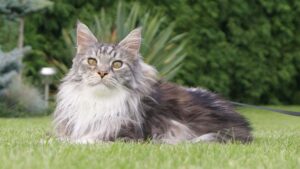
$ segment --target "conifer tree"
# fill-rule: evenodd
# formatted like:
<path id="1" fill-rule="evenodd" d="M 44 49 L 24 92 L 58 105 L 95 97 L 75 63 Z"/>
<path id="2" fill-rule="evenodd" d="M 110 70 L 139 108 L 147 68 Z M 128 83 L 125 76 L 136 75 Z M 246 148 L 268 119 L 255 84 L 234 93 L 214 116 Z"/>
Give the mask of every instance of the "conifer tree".
<path id="1" fill-rule="evenodd" d="M 4 14 L 8 17 L 6 18 L 13 20 L 17 20 L 19 23 L 19 33 L 18 44 L 18 48 L 22 48 L 24 43 L 24 32 L 25 16 L 29 15 L 30 14 L 41 10 L 52 5 L 52 2 L 48 0 L 0 0 L 0 13 Z"/>

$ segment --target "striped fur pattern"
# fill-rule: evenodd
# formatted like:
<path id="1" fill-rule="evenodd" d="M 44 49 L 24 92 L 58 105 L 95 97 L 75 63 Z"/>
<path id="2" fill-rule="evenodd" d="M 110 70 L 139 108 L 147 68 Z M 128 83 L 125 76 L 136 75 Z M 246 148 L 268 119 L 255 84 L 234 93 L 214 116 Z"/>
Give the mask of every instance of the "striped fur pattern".
<path id="1" fill-rule="evenodd" d="M 118 44 L 106 44 L 97 40 L 85 24 L 78 23 L 77 28 L 77 53 L 73 60 L 73 65 L 69 72 L 64 78 L 61 83 L 57 97 L 57 105 L 54 115 L 55 134 L 61 139 L 76 143 L 92 143 L 118 140 L 131 141 L 152 140 L 159 143 L 175 144 L 183 142 L 226 142 L 234 140 L 238 141 L 247 142 L 252 141 L 251 129 L 247 120 L 233 110 L 231 105 L 217 95 L 200 88 L 186 88 L 158 79 L 156 70 L 151 66 L 143 62 L 142 58 L 139 53 L 141 41 L 141 29 L 139 28 L 134 30 Z M 122 62 L 121 66 L 117 68 L 113 67 L 115 61 Z M 92 58 L 93 64 L 89 63 Z"/>

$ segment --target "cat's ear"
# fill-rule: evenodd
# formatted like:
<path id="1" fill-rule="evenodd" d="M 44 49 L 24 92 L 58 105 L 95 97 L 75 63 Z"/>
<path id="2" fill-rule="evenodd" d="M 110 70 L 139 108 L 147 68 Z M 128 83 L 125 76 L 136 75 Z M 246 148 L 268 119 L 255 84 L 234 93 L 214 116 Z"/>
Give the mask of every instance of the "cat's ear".
<path id="1" fill-rule="evenodd" d="M 97 39 L 85 24 L 84 24 L 79 21 L 77 21 L 77 28 L 76 32 L 77 44 L 77 53 L 81 52 L 79 51 L 94 44 L 97 43 Z"/>
<path id="2" fill-rule="evenodd" d="M 135 56 L 137 56 L 139 53 L 139 51 L 141 43 L 141 33 L 142 29 L 140 28 L 136 28 L 127 35 L 118 45 L 122 48 L 127 51 L 131 54 Z"/>

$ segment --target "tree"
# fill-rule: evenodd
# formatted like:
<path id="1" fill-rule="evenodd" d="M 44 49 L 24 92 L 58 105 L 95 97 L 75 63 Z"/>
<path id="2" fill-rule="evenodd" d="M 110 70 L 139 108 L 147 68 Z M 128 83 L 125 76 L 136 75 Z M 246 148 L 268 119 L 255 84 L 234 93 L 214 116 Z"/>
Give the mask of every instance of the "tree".
<path id="1" fill-rule="evenodd" d="M 1 102 L 0 107 L 0 116 L 17 116 L 24 115 L 24 112 L 28 112 L 28 114 L 33 113 L 40 113 L 44 111 L 46 107 L 44 102 L 41 97 L 38 91 L 34 88 L 26 84 L 24 84 L 19 75 L 22 65 L 21 60 L 25 53 L 30 50 L 29 46 L 24 48 L 19 48 L 15 49 L 11 52 L 5 53 L 0 50 L 0 99 Z"/>
<path id="2" fill-rule="evenodd" d="M 0 0 L 0 13 L 7 15 L 8 19 L 16 20 L 16 18 L 19 22 L 19 31 L 18 44 L 18 48 L 22 48 L 24 43 L 24 32 L 25 16 L 30 14 L 41 10 L 52 5 L 52 2 L 48 0 Z"/>

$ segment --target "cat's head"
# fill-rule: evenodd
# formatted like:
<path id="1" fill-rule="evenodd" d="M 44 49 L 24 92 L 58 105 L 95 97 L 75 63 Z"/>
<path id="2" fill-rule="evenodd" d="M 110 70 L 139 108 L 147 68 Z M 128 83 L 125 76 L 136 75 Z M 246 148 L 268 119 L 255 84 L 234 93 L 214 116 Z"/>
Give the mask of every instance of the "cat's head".
<path id="1" fill-rule="evenodd" d="M 73 65 L 70 74 L 70 79 L 75 79 L 81 83 L 90 86 L 103 85 L 109 88 L 117 88 L 121 87 L 129 89 L 136 89 L 145 87 L 151 85 L 146 83 L 151 83 L 156 80 L 156 70 L 143 62 L 139 53 L 141 42 L 141 28 L 134 29 L 122 40 L 116 44 L 107 44 L 97 40 L 97 39 L 89 29 L 87 26 L 80 22 L 77 22 L 77 50 L 76 55 L 73 60 Z"/>

